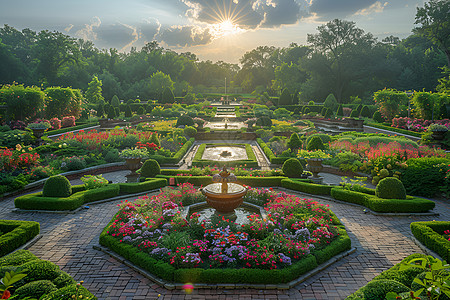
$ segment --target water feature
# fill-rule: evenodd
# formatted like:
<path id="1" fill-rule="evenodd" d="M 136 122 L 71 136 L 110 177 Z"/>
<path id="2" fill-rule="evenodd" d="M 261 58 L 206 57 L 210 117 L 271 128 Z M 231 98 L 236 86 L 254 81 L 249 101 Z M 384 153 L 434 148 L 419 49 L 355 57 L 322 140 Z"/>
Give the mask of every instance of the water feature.
<path id="1" fill-rule="evenodd" d="M 243 160 L 248 159 L 248 156 L 246 152 L 245 146 L 239 147 L 241 146 L 217 146 L 211 145 L 213 146 L 206 146 L 206 147 L 201 159 L 206 160 L 218 161 L 220 162 L 224 161 Z"/>

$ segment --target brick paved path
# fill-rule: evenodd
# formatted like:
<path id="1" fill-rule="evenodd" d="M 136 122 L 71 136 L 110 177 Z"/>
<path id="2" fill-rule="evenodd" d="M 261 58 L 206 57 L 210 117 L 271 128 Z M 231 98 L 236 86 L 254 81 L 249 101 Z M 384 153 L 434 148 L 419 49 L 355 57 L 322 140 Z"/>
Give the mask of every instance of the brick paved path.
<path id="1" fill-rule="evenodd" d="M 421 251 L 410 238 L 409 224 L 413 221 L 450 220 L 450 202 L 437 202 L 436 211 L 440 213 L 440 217 L 379 217 L 363 213 L 361 208 L 319 199 L 321 203 L 328 204 L 345 225 L 352 240 L 353 246 L 357 248 L 356 252 L 292 289 L 285 291 L 248 289 L 240 290 L 196 290 L 190 295 L 185 295 L 183 291 L 170 291 L 160 287 L 108 256 L 92 248 L 98 241 L 99 234 L 117 211 L 120 201 L 94 205 L 75 214 L 53 214 L 35 213 L 17 214 L 10 211 L 14 208 L 13 198 L 0 201 L 0 219 L 23 220 L 38 221 L 41 225 L 42 238 L 29 249 L 40 258 L 52 261 L 79 281 L 84 279 L 84 286 L 101 299 L 343 299 L 377 275 L 410 254 Z"/>

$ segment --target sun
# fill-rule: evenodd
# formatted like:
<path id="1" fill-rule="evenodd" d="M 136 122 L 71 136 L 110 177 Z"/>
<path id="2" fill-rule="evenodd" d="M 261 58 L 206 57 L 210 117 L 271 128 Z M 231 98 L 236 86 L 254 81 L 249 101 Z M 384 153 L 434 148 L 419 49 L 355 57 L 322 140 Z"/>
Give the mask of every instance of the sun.
<path id="1" fill-rule="evenodd" d="M 219 38 L 221 37 L 233 35 L 243 32 L 244 30 L 240 28 L 239 27 L 238 25 L 233 23 L 231 19 L 225 19 L 227 20 L 223 20 L 218 23 L 212 25 L 211 28 L 211 32 L 215 38 Z"/>

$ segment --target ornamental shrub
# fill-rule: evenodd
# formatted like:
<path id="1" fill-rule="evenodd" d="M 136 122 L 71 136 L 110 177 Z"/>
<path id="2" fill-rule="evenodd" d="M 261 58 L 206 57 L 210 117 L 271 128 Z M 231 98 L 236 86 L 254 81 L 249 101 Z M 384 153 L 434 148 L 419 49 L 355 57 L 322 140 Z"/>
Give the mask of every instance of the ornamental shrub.
<path id="1" fill-rule="evenodd" d="M 310 140 L 307 145 L 307 150 L 309 151 L 324 150 L 325 148 L 324 143 L 323 145 L 322 139 L 318 136 L 313 136 Z"/>
<path id="2" fill-rule="evenodd" d="M 376 111 L 375 111 L 372 117 L 372 118 L 375 122 L 382 123 L 384 122 L 384 120 L 380 112 L 378 110 Z"/>
<path id="3" fill-rule="evenodd" d="M 342 117 L 344 115 L 343 110 L 343 108 L 341 104 L 338 106 L 338 108 L 336 114 L 337 116 L 341 116 Z"/>
<path id="4" fill-rule="evenodd" d="M 332 110 L 333 110 L 338 107 L 338 103 L 334 95 L 335 94 L 330 93 L 327 97 L 325 101 L 324 102 L 324 107 L 328 108 Z"/>
<path id="5" fill-rule="evenodd" d="M 398 91 L 394 89 L 384 89 L 378 91 L 374 93 L 374 99 L 377 106 L 382 116 L 390 122 L 400 111 L 400 106 L 408 104 L 409 97 L 406 93 L 402 91 Z"/>
<path id="6" fill-rule="evenodd" d="M 188 137 L 194 137 L 197 132 L 197 131 L 194 127 L 190 126 L 186 126 L 184 129 L 184 134 Z"/>
<path id="7" fill-rule="evenodd" d="M 153 143 L 159 147 L 161 146 L 160 140 L 158 135 L 156 131 L 155 133 L 152 134 L 149 142 L 152 143 Z"/>
<path id="8" fill-rule="evenodd" d="M 262 116 L 258 118 L 257 117 L 256 125 L 259 126 L 268 127 L 272 126 L 272 121 L 270 117 L 266 116 Z"/>
<path id="9" fill-rule="evenodd" d="M 116 96 L 118 95 L 114 95 L 112 99 L 111 100 L 111 105 L 115 107 L 119 107 L 120 105 L 120 101 L 118 97 Z"/>
<path id="10" fill-rule="evenodd" d="M 103 103 L 99 103 L 97 107 L 97 117 L 102 118 L 103 118 L 103 117 L 105 114 L 104 106 Z"/>
<path id="11" fill-rule="evenodd" d="M 33 118 L 38 112 L 44 108 L 44 104 L 45 94 L 39 87 L 25 87 L 22 85 L 4 85 L 0 90 L 0 102 L 6 103 L 7 109 L 6 114 L 8 120 L 23 120 L 28 117 L 29 118 Z"/>
<path id="12" fill-rule="evenodd" d="M 361 110 L 360 115 L 363 117 L 370 118 L 370 111 L 367 105 L 364 105 Z"/>
<path id="13" fill-rule="evenodd" d="M 292 105 L 292 97 L 288 89 L 286 88 L 284 89 L 283 89 L 282 93 L 279 99 L 279 105 Z"/>
<path id="14" fill-rule="evenodd" d="M 152 177 L 156 177 L 156 175 L 160 175 L 161 173 L 160 165 L 159 164 L 156 160 L 152 159 L 147 159 L 149 160 L 146 160 L 141 168 L 140 172 L 142 177 L 148 178 Z"/>
<path id="15" fill-rule="evenodd" d="M 287 144 L 288 148 L 290 148 L 292 152 L 296 151 L 300 148 L 302 147 L 302 142 L 299 137 L 297 133 L 292 133 L 292 134 Z"/>
<path id="16" fill-rule="evenodd" d="M 350 117 L 353 118 L 357 118 L 359 117 L 359 113 L 358 113 L 357 109 L 353 109 L 350 114 Z"/>
<path id="17" fill-rule="evenodd" d="M 18 288 L 17 289 L 14 293 L 14 299 L 21 299 L 26 297 L 30 297 L 38 299 L 42 296 L 48 294 L 57 290 L 57 287 L 51 281 L 47 280 L 37 280 L 39 281 L 34 281 L 26 284 Z"/>
<path id="18" fill-rule="evenodd" d="M 306 106 L 305 106 L 303 110 L 303 114 L 307 114 L 310 113 L 310 108 Z"/>
<path id="19" fill-rule="evenodd" d="M 309 136 L 306 140 L 306 144 L 308 144 L 313 137 L 315 136 L 319 137 L 324 145 L 329 143 L 331 140 L 331 139 L 330 135 L 322 133 L 316 133 L 318 134 L 313 134 Z"/>
<path id="20" fill-rule="evenodd" d="M 125 110 L 125 117 L 129 118 L 132 117 L 132 113 L 131 106 L 128 104 L 127 103 Z"/>
<path id="21" fill-rule="evenodd" d="M 162 94 L 161 103 L 173 103 L 175 102 L 175 98 L 173 93 L 171 89 L 168 87 L 166 87 L 163 92 Z"/>
<path id="22" fill-rule="evenodd" d="M 55 118 L 50 119 L 50 122 L 52 130 L 56 130 L 61 128 L 61 120 L 59 120 L 59 119 L 55 117 Z"/>
<path id="23" fill-rule="evenodd" d="M 61 127 L 63 128 L 72 127 L 76 125 L 75 122 L 75 117 L 73 116 L 67 116 L 63 118 L 61 122 Z"/>
<path id="24" fill-rule="evenodd" d="M 440 97 L 435 93 L 428 92 L 422 91 L 415 91 L 410 102 L 414 105 L 413 113 L 414 117 L 423 119 L 427 120 L 431 120 L 433 116 L 433 111 L 435 119 L 439 111 L 439 101 Z"/>
<path id="25" fill-rule="evenodd" d="M 138 111 L 137 109 L 137 114 L 140 115 L 145 115 L 145 110 L 143 106 L 139 106 Z"/>
<path id="26" fill-rule="evenodd" d="M 404 187 L 402 182 L 398 179 L 394 177 L 387 177 L 385 178 L 380 180 L 376 188 L 375 193 L 376 196 L 383 199 L 406 199 L 406 191 Z"/>
<path id="27" fill-rule="evenodd" d="M 68 179 L 66 177 L 59 175 L 55 175 L 57 176 L 52 176 L 48 179 L 46 181 L 43 188 L 42 195 L 45 197 L 66 197 L 70 196 L 72 192 L 72 188 L 70 183 Z"/>
<path id="28" fill-rule="evenodd" d="M 187 115 L 181 115 L 178 119 L 176 125 L 176 127 L 183 126 L 181 125 L 188 126 L 194 126 L 194 122 L 193 118 Z"/>
<path id="29" fill-rule="evenodd" d="M 282 170 L 285 176 L 289 177 L 290 178 L 300 178 L 303 172 L 303 168 L 301 164 L 298 159 L 294 158 L 290 158 L 283 163 Z"/>
<path id="30" fill-rule="evenodd" d="M 61 118 L 65 116 L 74 116 L 79 117 L 81 113 L 82 96 L 80 92 L 71 88 L 54 87 L 50 87 L 45 90 L 46 96 L 45 103 L 46 107 L 45 109 L 45 113 L 48 118 L 53 117 L 57 117 Z"/>

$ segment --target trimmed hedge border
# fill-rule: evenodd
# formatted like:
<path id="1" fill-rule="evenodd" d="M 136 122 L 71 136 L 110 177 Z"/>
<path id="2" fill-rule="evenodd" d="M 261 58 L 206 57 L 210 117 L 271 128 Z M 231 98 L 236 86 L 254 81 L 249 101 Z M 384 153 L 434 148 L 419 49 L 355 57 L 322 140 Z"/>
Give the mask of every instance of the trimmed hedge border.
<path id="1" fill-rule="evenodd" d="M 98 122 L 94 122 L 92 123 L 78 125 L 70 127 L 63 128 L 55 130 L 47 131 L 45 135 L 45 136 L 52 137 L 58 135 L 69 133 L 74 131 L 81 130 L 92 127 L 95 127 L 91 129 L 97 129 L 99 128 L 95 126 L 98 126 L 99 124 Z"/>
<path id="2" fill-rule="evenodd" d="M 267 145 L 261 138 L 257 138 L 257 142 L 264 153 L 269 160 L 271 164 L 282 164 L 291 157 L 277 157 Z"/>
<path id="3" fill-rule="evenodd" d="M 371 123 L 367 123 L 367 125 L 373 127 L 377 128 L 394 132 L 415 137 L 420 139 L 422 135 L 422 133 L 411 131 L 399 128 L 383 125 L 384 124 L 369 122 Z"/>
<path id="4" fill-rule="evenodd" d="M 175 154 L 173 157 L 165 157 L 161 155 L 151 155 L 150 154 L 149 159 L 153 159 L 157 161 L 160 164 L 175 165 L 179 163 L 186 153 L 194 143 L 195 142 L 195 138 L 190 138 Z"/>
<path id="5" fill-rule="evenodd" d="M 201 158 L 207 146 L 212 145 L 212 144 L 202 144 L 199 146 L 192 163 L 192 166 L 201 167 L 217 165 L 224 165 L 228 167 L 242 166 L 246 165 L 246 167 L 258 167 L 258 163 L 255 155 L 252 150 L 250 145 L 246 144 L 238 144 L 234 143 L 230 144 L 224 143 L 214 144 L 215 146 L 232 146 L 236 145 L 245 146 L 246 154 L 247 152 L 248 159 L 240 160 L 228 161 L 224 161 L 218 162 L 220 161 L 206 160 Z"/>
<path id="6" fill-rule="evenodd" d="M 283 179 L 287 179 L 287 177 L 278 176 L 264 177 L 242 176 L 237 176 L 237 183 L 257 187 L 274 187 L 281 186 L 281 182 Z M 175 184 L 190 183 L 196 186 L 204 186 L 212 183 L 212 176 L 183 176 L 161 175 L 157 175 L 156 178 L 164 178 L 169 181 L 170 177 L 175 179 Z"/>
<path id="7" fill-rule="evenodd" d="M 5 255 L 13 251 L 27 242 L 34 238 L 39 233 L 40 229 L 40 225 L 38 222 L 30 221 L 6 220 L 0 220 L 0 231 L 4 232 L 8 231 L 8 232 L 0 236 L 0 257 Z"/>
<path id="8" fill-rule="evenodd" d="M 168 263 L 159 261 L 141 252 L 131 245 L 121 243 L 116 239 L 108 235 L 108 230 L 117 215 L 116 214 L 102 232 L 100 236 L 100 245 L 105 246 L 129 261 L 162 279 L 169 282 L 189 282 L 205 284 L 273 284 L 271 285 L 287 283 L 314 269 L 320 264 L 330 259 L 334 256 L 351 248 L 351 241 L 347 234 L 343 225 L 337 225 L 339 232 L 338 238 L 333 241 L 324 249 L 314 252 L 296 263 L 286 268 L 273 270 L 249 269 L 203 269 L 199 268 L 185 269 L 176 269 Z"/>
<path id="9" fill-rule="evenodd" d="M 330 186 L 317 184 L 308 183 L 300 181 L 288 179 L 283 179 L 281 182 L 281 186 L 285 188 L 316 195 L 330 195 L 331 193 L 331 189 L 335 187 L 334 186 Z"/>
<path id="10" fill-rule="evenodd" d="M 335 187 L 331 189 L 331 196 L 335 199 L 356 204 L 365 206 L 373 211 L 380 213 L 423 213 L 427 212 L 435 207 L 435 202 L 430 200 L 411 196 L 407 196 L 407 199 L 382 199 L 370 194 L 353 191 L 345 190 L 340 187 Z"/>
<path id="11" fill-rule="evenodd" d="M 130 183 L 110 184 L 101 188 L 89 190 L 85 190 L 83 185 L 77 185 L 72 187 L 73 192 L 72 195 L 66 198 L 48 197 L 43 197 L 41 192 L 25 195 L 18 197 L 14 200 L 15 207 L 20 209 L 31 210 L 67 211 L 75 210 L 84 204 L 87 203 L 114 197 L 118 196 L 120 194 L 132 194 L 151 190 L 168 185 L 165 179 L 159 178 L 140 183 Z"/>
<path id="12" fill-rule="evenodd" d="M 428 248 L 433 251 L 440 255 L 442 259 L 448 262 L 450 261 L 450 241 L 443 237 L 443 232 L 446 230 L 450 230 L 450 221 L 429 221 L 427 222 L 412 222 L 410 225 L 411 230 L 415 238 Z"/>

